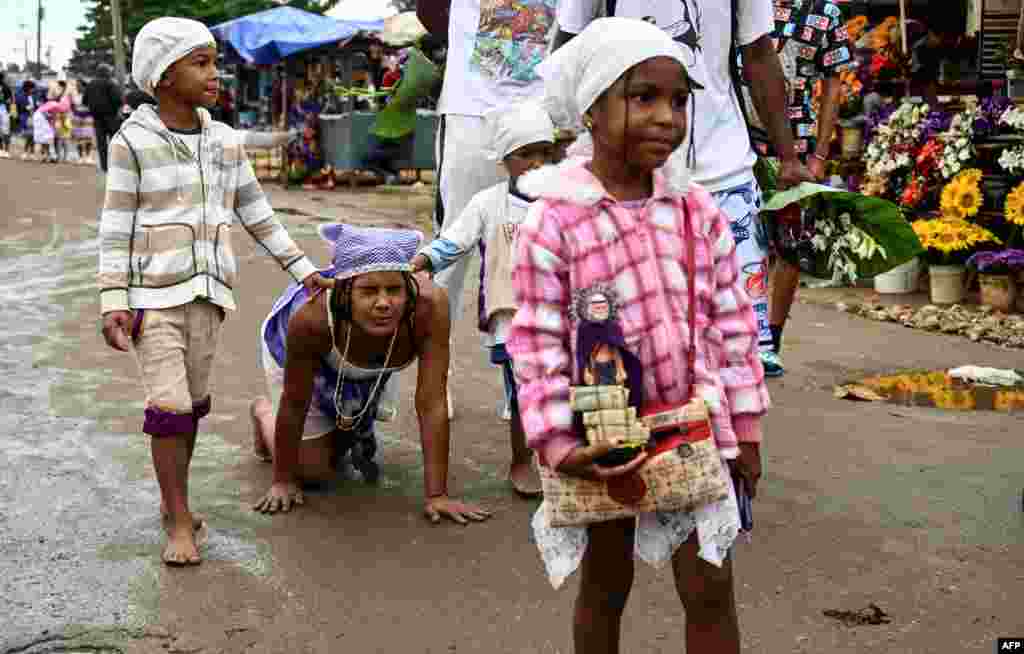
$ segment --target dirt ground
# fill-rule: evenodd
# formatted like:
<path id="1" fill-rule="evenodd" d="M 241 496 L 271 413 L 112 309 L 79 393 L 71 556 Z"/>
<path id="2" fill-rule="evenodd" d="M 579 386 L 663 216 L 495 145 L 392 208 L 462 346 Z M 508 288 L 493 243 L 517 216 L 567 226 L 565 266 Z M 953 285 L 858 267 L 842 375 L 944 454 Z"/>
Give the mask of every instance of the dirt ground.
<path id="1" fill-rule="evenodd" d="M 234 238 L 241 259 L 240 308 L 225 324 L 211 416 L 204 422 L 192 472 L 192 507 L 208 516 L 212 531 L 202 567 L 170 570 L 159 563 L 158 494 L 141 428 L 142 398 L 132 357 L 107 350 L 98 331 L 95 273 L 100 192 L 94 168 L 0 161 L 6 196 L 6 231 L 0 239 L 0 331 L 0 407 L 0 653 L 89 652 L 287 653 L 376 652 L 571 653 L 570 620 L 576 580 L 555 592 L 548 583 L 527 526 L 537 504 L 514 498 L 506 485 L 507 427 L 496 414 L 502 391 L 497 369 L 488 365 L 471 319 L 457 324 L 454 338 L 456 419 L 452 426 L 452 491 L 491 507 L 496 515 L 486 524 L 430 526 L 421 516 L 422 470 L 411 402 L 414 374 L 403 374 L 400 419 L 380 430 L 383 479 L 376 489 L 343 480 L 307 494 L 307 505 L 290 514 L 266 518 L 249 510 L 270 481 L 270 468 L 251 457 L 247 403 L 265 390 L 258 360 L 257 327 L 288 279 L 244 234 Z M 737 590 L 745 653 L 830 652 L 853 654 L 992 652 L 997 636 L 1024 636 L 1024 512 L 1024 422 L 1019 414 L 960 413 L 834 400 L 832 385 L 870 374 L 913 368 L 942 368 L 971 363 L 1024 369 L 1024 353 L 867 321 L 807 301 L 798 306 L 786 335 L 787 376 L 770 384 L 774 405 L 766 421 L 765 476 L 755 508 L 755 537 L 736 546 Z M 302 192 L 269 188 L 270 197 L 299 243 L 318 262 L 325 258 L 314 228 L 321 220 L 428 225 L 430 190 Z M 624 652 L 683 652 L 684 619 L 667 572 L 640 566 L 624 624 Z M 846 626 L 832 611 L 859 611 L 874 603 L 891 621 L 877 625 Z"/>

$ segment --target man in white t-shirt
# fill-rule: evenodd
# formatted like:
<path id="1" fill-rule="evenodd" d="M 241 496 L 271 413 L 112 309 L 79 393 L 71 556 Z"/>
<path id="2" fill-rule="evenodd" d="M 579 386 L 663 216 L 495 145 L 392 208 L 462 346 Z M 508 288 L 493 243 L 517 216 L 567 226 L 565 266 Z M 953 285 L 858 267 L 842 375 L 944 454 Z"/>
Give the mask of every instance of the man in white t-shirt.
<path id="1" fill-rule="evenodd" d="M 734 87 L 730 58 L 734 42 L 741 56 L 745 77 L 750 80 L 753 99 L 759 115 L 768 117 L 765 127 L 781 159 L 780 186 L 784 188 L 813 178 L 797 156 L 787 114 L 786 81 L 771 39 L 774 26 L 773 0 L 627 0 L 560 0 L 557 15 L 559 30 L 555 42 L 556 48 L 584 29 L 591 21 L 605 14 L 647 20 L 658 25 L 679 42 L 687 58 L 705 81 L 705 89 L 696 93 L 693 121 L 694 179 L 711 192 L 731 223 L 744 280 L 758 318 L 761 350 L 766 376 L 778 376 L 782 371 L 775 356 L 768 318 L 768 239 L 758 217 L 761 199 L 753 171 L 756 157 Z M 730 5 L 736 5 L 735 21 Z M 673 156 L 688 156 L 680 150 Z"/>
<path id="2" fill-rule="evenodd" d="M 442 118 L 436 139 L 438 200 L 435 211 L 435 229 L 438 234 L 447 221 L 457 218 L 475 194 L 504 180 L 506 174 L 494 161 L 487 158 L 482 116 L 487 110 L 502 108 L 542 93 L 542 84 L 534 69 L 546 55 L 558 0 L 417 0 L 417 17 L 435 38 L 447 37 L 447 56 L 439 108 Z M 466 257 L 437 275 L 437 282 L 448 290 L 452 324 L 462 315 L 463 289 L 470 257 Z"/>
<path id="3" fill-rule="evenodd" d="M 439 108 L 442 118 L 437 137 L 439 205 L 435 216 L 438 232 L 446 219 L 455 219 L 475 194 L 504 180 L 502 169 L 486 158 L 482 115 L 488 110 L 504 107 L 538 95 L 543 88 L 534 70 L 547 53 L 549 31 L 554 22 L 557 0 L 418 0 L 417 12 L 426 29 L 436 36 L 447 33 L 447 58 Z M 454 322 L 462 310 L 462 289 L 467 267 L 457 264 L 438 276 L 438 282 L 448 288 Z"/>

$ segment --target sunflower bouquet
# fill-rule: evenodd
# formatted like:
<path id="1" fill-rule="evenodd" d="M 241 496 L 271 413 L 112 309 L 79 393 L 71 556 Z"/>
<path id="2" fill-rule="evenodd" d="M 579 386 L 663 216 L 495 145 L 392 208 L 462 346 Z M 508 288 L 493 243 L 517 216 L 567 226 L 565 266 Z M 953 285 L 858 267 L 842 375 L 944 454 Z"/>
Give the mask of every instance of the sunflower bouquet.
<path id="1" fill-rule="evenodd" d="M 991 231 L 959 217 L 945 215 L 935 218 L 917 220 L 911 225 L 925 251 L 924 256 L 927 262 L 932 265 L 962 265 L 979 246 L 991 243 L 997 244 L 1001 242 Z"/>
<path id="2" fill-rule="evenodd" d="M 1005 216 L 1006 222 L 1017 227 L 1024 227 L 1024 181 L 1015 187 L 1007 197 L 1005 204 Z"/>
<path id="3" fill-rule="evenodd" d="M 957 218 L 962 220 L 977 215 L 982 205 L 982 196 L 980 186 L 982 175 L 981 170 L 972 168 L 962 171 L 943 187 L 940 200 L 940 209 L 943 216 Z"/>

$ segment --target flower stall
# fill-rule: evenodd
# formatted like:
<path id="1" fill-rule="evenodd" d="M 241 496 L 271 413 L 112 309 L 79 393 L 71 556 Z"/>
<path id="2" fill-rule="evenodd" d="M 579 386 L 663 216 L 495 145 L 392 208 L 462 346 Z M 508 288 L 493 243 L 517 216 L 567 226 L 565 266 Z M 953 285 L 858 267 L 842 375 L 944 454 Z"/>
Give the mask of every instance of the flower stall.
<path id="1" fill-rule="evenodd" d="M 914 218 L 913 227 L 924 249 L 922 256 L 929 267 L 929 281 L 932 300 L 937 303 L 961 303 L 967 286 L 979 275 L 982 302 L 1005 311 L 1014 308 L 1018 277 L 1024 266 L 1014 247 L 1024 246 L 1024 112 L 1006 97 L 991 97 L 978 102 L 969 100 L 954 110 L 935 109 L 909 100 L 879 110 L 868 122 L 869 139 L 864 158 L 866 170 L 862 193 L 896 202 Z M 999 280 L 992 279 L 991 269 L 999 271 Z"/>

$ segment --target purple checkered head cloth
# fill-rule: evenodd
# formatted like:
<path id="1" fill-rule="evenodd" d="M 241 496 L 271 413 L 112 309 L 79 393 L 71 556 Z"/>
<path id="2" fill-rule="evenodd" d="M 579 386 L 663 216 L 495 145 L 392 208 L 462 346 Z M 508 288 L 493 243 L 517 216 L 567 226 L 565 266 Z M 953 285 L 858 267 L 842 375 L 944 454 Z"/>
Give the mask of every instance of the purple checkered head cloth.
<path id="1" fill-rule="evenodd" d="M 411 260 L 420 248 L 423 236 L 418 230 L 360 227 L 339 223 L 322 224 L 318 229 L 321 238 L 329 244 L 334 267 L 336 271 L 335 279 L 342 280 L 371 272 L 390 271 L 408 272 L 412 271 Z"/>

